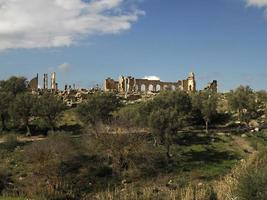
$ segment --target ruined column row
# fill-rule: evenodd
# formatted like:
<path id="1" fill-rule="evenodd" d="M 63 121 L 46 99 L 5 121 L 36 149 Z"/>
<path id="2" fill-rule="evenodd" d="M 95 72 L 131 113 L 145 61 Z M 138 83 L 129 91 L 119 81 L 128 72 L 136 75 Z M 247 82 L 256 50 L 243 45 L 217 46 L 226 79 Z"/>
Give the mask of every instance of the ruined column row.
<path id="1" fill-rule="evenodd" d="M 58 83 L 56 81 L 56 73 L 54 72 L 51 74 L 51 78 L 50 82 L 51 84 L 50 89 L 53 91 L 57 91 L 58 89 Z M 48 90 L 49 89 L 48 84 L 48 74 L 44 74 L 43 77 L 43 88 L 44 90 Z"/>

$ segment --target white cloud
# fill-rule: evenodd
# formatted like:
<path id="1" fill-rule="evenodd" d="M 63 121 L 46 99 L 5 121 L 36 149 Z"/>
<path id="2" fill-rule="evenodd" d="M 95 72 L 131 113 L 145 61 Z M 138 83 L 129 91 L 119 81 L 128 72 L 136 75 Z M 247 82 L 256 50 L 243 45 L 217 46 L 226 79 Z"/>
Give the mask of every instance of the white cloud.
<path id="1" fill-rule="evenodd" d="M 57 67 L 60 71 L 64 73 L 70 70 L 71 69 L 71 65 L 68 63 L 64 63 L 62 64 L 57 66 Z"/>
<path id="2" fill-rule="evenodd" d="M 139 16 L 144 14 L 144 12 L 137 9 L 133 6 L 126 6 L 126 0 L 90 0 L 89 2 L 84 0 L 0 0 L 0 50 L 19 48 L 45 48 L 67 46 L 74 44 L 82 38 L 96 34 L 115 34 L 131 28 L 132 23 L 138 20 Z"/>
<path id="3" fill-rule="evenodd" d="M 146 76 L 144 77 L 143 78 L 143 79 L 152 80 L 160 80 L 160 78 L 156 76 Z"/>
<path id="4" fill-rule="evenodd" d="M 265 7 L 267 7 L 267 0 L 245 0 L 247 1 L 247 5 L 250 6 Z"/>

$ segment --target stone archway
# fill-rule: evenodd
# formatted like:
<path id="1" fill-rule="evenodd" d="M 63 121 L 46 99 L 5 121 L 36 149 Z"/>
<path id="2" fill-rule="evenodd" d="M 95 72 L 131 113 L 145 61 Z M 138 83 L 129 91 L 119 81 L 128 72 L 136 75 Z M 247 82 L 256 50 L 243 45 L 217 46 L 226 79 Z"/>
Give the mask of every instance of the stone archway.
<path id="1" fill-rule="evenodd" d="M 160 91 L 161 90 L 161 86 L 159 85 L 160 84 L 156 85 L 156 91 Z"/>
<path id="2" fill-rule="evenodd" d="M 140 90 L 139 85 L 135 85 L 135 91 L 139 92 Z"/>
<path id="3" fill-rule="evenodd" d="M 146 92 L 147 89 L 145 84 L 141 84 L 141 92 Z"/>
<path id="4" fill-rule="evenodd" d="M 148 89 L 148 91 L 154 91 L 154 86 L 151 84 L 149 84 Z"/>
<path id="5" fill-rule="evenodd" d="M 189 91 L 192 91 L 192 85 L 189 85 Z"/>

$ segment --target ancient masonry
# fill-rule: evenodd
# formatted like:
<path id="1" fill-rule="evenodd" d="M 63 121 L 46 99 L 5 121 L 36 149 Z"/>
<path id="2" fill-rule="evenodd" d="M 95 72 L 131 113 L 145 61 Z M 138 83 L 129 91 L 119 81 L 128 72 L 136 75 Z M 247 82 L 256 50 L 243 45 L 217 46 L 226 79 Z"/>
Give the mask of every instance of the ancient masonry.
<path id="1" fill-rule="evenodd" d="M 50 84 L 51 82 L 50 90 L 53 91 L 58 91 L 58 83 L 56 81 L 56 74 L 54 71 L 51 75 L 51 77 Z M 39 87 L 38 89 L 38 73 L 37 76 L 30 81 L 29 84 L 29 88 L 33 91 L 38 91 Z M 44 74 L 43 77 L 43 84 L 42 89 L 45 90 L 49 90 L 48 83 L 48 74 Z"/>
<path id="2" fill-rule="evenodd" d="M 213 82 L 208 83 L 207 87 L 204 88 L 204 90 L 210 90 L 217 93 L 218 88 L 217 90 L 218 87 L 217 80 L 213 80 Z"/>
<path id="3" fill-rule="evenodd" d="M 158 80 L 139 79 L 135 79 L 135 78 L 130 76 L 124 77 L 125 76 L 120 76 L 118 81 L 116 81 L 110 78 L 107 78 L 104 82 L 104 91 L 109 92 L 129 93 L 138 92 L 144 93 L 151 92 L 158 92 L 162 90 L 180 90 L 188 92 L 195 92 L 196 90 L 196 84 L 195 75 L 192 71 L 186 80 L 179 80 L 176 82 L 165 82 Z"/>

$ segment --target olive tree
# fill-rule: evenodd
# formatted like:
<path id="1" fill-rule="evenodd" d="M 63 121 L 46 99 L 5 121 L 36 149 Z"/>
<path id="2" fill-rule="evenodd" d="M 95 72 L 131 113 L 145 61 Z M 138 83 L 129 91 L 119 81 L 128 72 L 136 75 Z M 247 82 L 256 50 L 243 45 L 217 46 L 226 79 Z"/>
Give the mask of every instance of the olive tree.
<path id="1" fill-rule="evenodd" d="M 202 119 L 205 121 L 206 132 L 208 133 L 209 131 L 209 125 L 212 120 L 216 115 L 217 113 L 218 97 L 216 93 L 209 90 L 205 91 L 204 91 L 196 93 L 192 96 L 192 104 L 195 112 L 199 111 L 201 114 Z"/>
<path id="2" fill-rule="evenodd" d="M 37 98 L 36 96 L 29 93 L 20 93 L 22 94 L 18 94 L 11 105 L 9 110 L 10 114 L 15 120 L 19 120 L 23 126 L 25 126 L 27 130 L 27 135 L 29 136 L 31 135 L 30 124 L 30 119 L 34 117 L 36 115 L 35 110 L 35 105 L 37 102 Z"/>
<path id="3" fill-rule="evenodd" d="M 172 142 L 172 137 L 177 134 L 178 130 L 184 127 L 186 121 L 189 114 L 191 110 L 191 100 L 188 94 L 184 92 L 180 91 L 170 91 L 162 93 L 154 99 L 152 103 L 153 107 L 152 111 L 149 117 L 149 126 L 155 137 L 160 139 L 161 143 L 165 146 L 167 158 L 171 158 L 170 149 Z"/>
<path id="4" fill-rule="evenodd" d="M 8 79 L 9 80 L 4 80 L 0 81 L 0 91 L 9 92 L 10 92 L 14 97 L 18 95 L 16 94 L 22 93 L 27 91 L 27 79 L 24 77 L 19 77 L 13 76 Z"/>
<path id="5" fill-rule="evenodd" d="M 2 91 L 0 91 L 0 115 L 2 126 L 2 131 L 5 131 L 6 129 L 6 122 L 9 116 L 8 109 L 11 103 L 13 98 L 12 97 L 11 93 Z"/>
<path id="6" fill-rule="evenodd" d="M 245 121 L 250 119 L 252 114 L 256 112 L 256 109 L 258 104 L 256 100 L 256 96 L 252 89 L 248 86 L 241 86 L 236 89 L 231 91 L 230 92 L 228 95 L 228 101 L 230 108 L 238 113 L 238 119 L 242 121 Z"/>
<path id="7" fill-rule="evenodd" d="M 84 123 L 93 127 L 94 128 L 96 128 L 96 126 L 99 122 L 106 123 L 110 122 L 112 118 L 112 113 L 117 110 L 120 106 L 121 105 L 120 100 L 115 94 L 109 93 L 94 93 L 96 94 L 89 95 L 86 101 L 81 104 L 77 107 L 77 111 L 81 118 Z M 97 133 L 96 129 L 95 130 Z"/>
<path id="8" fill-rule="evenodd" d="M 35 110 L 38 116 L 45 120 L 53 132 L 55 129 L 57 120 L 60 115 L 66 108 L 66 107 L 63 102 L 63 100 L 53 94 L 48 93 L 44 93 L 40 98 L 39 97 L 35 108 Z"/>

